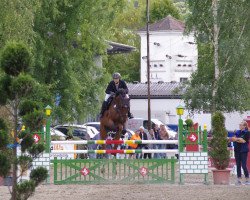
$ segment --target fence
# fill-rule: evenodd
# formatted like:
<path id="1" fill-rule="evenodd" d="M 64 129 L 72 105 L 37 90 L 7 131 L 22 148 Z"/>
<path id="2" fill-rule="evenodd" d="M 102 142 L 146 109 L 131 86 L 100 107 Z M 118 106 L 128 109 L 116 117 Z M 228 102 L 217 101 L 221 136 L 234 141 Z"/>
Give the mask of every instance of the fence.
<path id="1" fill-rule="evenodd" d="M 162 159 L 73 159 L 65 160 L 56 158 L 51 161 L 54 165 L 54 184 L 108 184 L 121 183 L 125 184 L 138 183 L 175 183 L 175 178 L 176 164 L 177 160 L 174 156 L 170 158 Z M 177 149 L 173 150 L 163 149 L 159 150 L 153 149 L 141 149 L 139 150 L 52 150 L 51 153 L 54 154 L 88 153 L 105 154 L 122 153 L 126 154 L 137 153 L 171 153 L 173 154 L 178 153 Z M 177 140 L 168 141 L 164 140 L 146 140 L 142 141 L 140 140 L 136 141 L 130 140 L 93 140 L 87 141 L 81 140 L 83 141 L 52 141 L 51 144 L 133 144 L 131 143 L 140 144 L 178 144 Z"/>

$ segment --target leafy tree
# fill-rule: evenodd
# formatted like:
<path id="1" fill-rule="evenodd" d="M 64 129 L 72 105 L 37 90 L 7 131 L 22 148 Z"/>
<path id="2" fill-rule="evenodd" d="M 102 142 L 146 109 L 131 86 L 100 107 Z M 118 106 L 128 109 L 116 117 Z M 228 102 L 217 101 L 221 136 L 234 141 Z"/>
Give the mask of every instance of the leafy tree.
<path id="1" fill-rule="evenodd" d="M 54 111 L 57 116 L 59 121 L 71 121 L 75 120 L 82 121 L 87 114 L 95 113 L 99 110 L 98 107 L 102 95 L 104 76 L 105 71 L 96 65 L 94 58 L 98 55 L 104 55 L 105 58 L 107 45 L 105 41 L 111 23 L 119 9 L 123 5 L 123 1 L 101 1 L 103 0 L 94 1 L 86 0 L 88 1 L 73 0 L 59 1 L 43 1 L 35 14 L 34 30 L 37 34 L 36 52 L 35 59 L 36 72 L 34 74 L 40 83 L 50 85 L 50 102 L 54 103 L 57 97 L 58 101 Z"/>
<path id="2" fill-rule="evenodd" d="M 33 30 L 34 20 L 34 12 L 39 4 L 39 1 L 33 0 L 1 0 L 0 15 L 1 20 L 0 23 L 0 48 L 3 48 L 7 41 L 12 40 L 16 40 L 16 41 L 20 40 L 30 45 L 34 42 L 35 34 Z"/>
<path id="3" fill-rule="evenodd" d="M 18 111 L 23 100 L 25 100 L 33 91 L 34 87 L 37 83 L 31 75 L 27 73 L 29 71 L 31 64 L 31 55 L 27 47 L 23 43 L 19 42 L 11 42 L 7 43 L 2 52 L 0 63 L 1 63 L 1 68 L 4 72 L 1 77 L 0 82 L 1 83 L 0 87 L 1 99 L 0 103 L 6 107 L 12 115 L 13 122 L 14 126 L 13 150 L 12 155 L 13 158 L 5 156 L 5 153 L 9 151 L 6 148 L 6 140 L 0 140 L 0 145 L 2 148 L 0 152 L 0 162 L 5 163 L 1 175 L 7 175 L 9 171 L 10 162 L 13 166 L 13 184 L 12 191 L 11 195 L 13 200 L 20 199 L 27 199 L 34 191 L 32 179 L 30 181 L 23 183 L 17 183 L 18 176 L 17 178 L 18 163 L 21 168 L 24 167 L 21 171 L 21 175 L 30 165 L 31 167 L 32 158 L 28 156 L 24 156 L 17 158 L 17 151 L 18 121 L 19 115 Z M 21 139 L 21 148 L 22 152 L 24 152 L 34 145 L 34 141 L 31 132 L 23 132 L 19 135 Z M 25 115 L 29 109 L 22 106 L 23 117 L 29 118 L 30 117 Z M 6 138 L 7 130 L 0 130 L 1 138 Z M 29 192 L 26 190 L 19 190 L 19 188 L 25 187 L 30 187 Z M 47 175 L 43 173 L 43 178 L 38 180 L 45 180 L 47 177 Z M 33 117 L 32 121 L 36 124 L 38 123 Z M 39 148 L 39 154 L 45 149 Z M 32 148 L 38 148 L 38 146 L 36 146 Z M 37 186 L 37 183 L 34 185 Z"/>
<path id="4" fill-rule="evenodd" d="M 156 1 L 153 1 L 151 6 L 150 7 L 150 21 L 151 23 L 157 21 L 158 21 L 164 18 L 169 15 L 177 19 L 180 19 L 180 15 L 178 9 L 176 8 L 171 0 L 160 0 Z"/>
<path id="5" fill-rule="evenodd" d="M 233 111 L 245 111 L 249 106 L 249 100 L 250 94 L 249 89 L 250 85 L 246 77 L 249 72 L 249 61 L 248 56 L 249 48 L 249 33 L 248 29 L 250 16 L 246 10 L 249 5 L 250 1 L 237 1 L 231 0 L 227 1 L 223 0 L 210 0 L 202 2 L 197 0 L 191 1 L 187 1 L 192 13 L 189 17 L 187 23 L 187 27 L 189 31 L 195 30 L 195 34 L 198 45 L 199 58 L 198 59 L 198 70 L 192 75 L 192 79 L 187 88 L 184 98 L 187 106 L 191 111 L 198 110 L 205 110 L 213 113 L 217 110 L 230 112 Z"/>

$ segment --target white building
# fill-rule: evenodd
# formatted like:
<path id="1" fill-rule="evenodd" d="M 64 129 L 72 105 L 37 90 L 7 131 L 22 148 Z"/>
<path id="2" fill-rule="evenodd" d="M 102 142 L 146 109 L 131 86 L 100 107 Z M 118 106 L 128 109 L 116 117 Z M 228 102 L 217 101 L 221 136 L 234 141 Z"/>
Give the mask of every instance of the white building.
<path id="1" fill-rule="evenodd" d="M 193 34 L 187 36 L 183 35 L 185 26 L 184 23 L 168 15 L 167 17 L 149 26 L 150 42 L 150 82 L 181 82 L 186 80 L 190 77 L 191 73 L 197 69 L 197 59 L 198 53 L 197 48 Z M 141 75 L 140 79 L 142 83 L 147 82 L 147 46 L 146 31 L 146 27 L 138 31 L 141 38 Z"/>
<path id="2" fill-rule="evenodd" d="M 151 83 L 151 118 L 156 118 L 167 124 L 178 124 L 179 117 L 176 113 L 176 107 L 180 105 L 185 106 L 184 102 L 181 98 L 181 93 L 176 90 L 180 85 L 180 83 Z M 139 117 L 143 118 L 148 119 L 148 103 L 147 88 L 147 84 L 143 83 L 131 84 L 133 83 L 128 83 L 129 93 L 131 100 L 131 111 L 135 117 Z M 238 112 L 228 113 L 224 113 L 225 119 L 226 119 L 225 124 L 227 131 L 233 131 L 239 128 L 239 123 L 244 119 L 250 120 L 250 110 L 241 114 Z M 203 127 L 205 123 L 210 131 L 211 127 L 211 113 L 195 113 L 194 115 L 190 115 L 186 109 L 182 118 L 184 119 L 191 118 L 195 123 L 197 122 Z"/>

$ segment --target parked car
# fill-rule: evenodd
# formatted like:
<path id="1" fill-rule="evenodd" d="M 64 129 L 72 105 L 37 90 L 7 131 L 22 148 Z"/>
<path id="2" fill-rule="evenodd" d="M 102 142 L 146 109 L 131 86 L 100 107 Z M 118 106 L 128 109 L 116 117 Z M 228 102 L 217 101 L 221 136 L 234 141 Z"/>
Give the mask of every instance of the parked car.
<path id="1" fill-rule="evenodd" d="M 141 118 L 131 118 L 133 119 L 129 119 L 128 122 L 127 127 L 130 129 L 134 131 L 138 130 L 140 126 L 143 126 L 147 132 L 148 124 L 148 120 Z M 158 119 L 151 119 L 151 127 L 152 127 L 157 124 L 160 128 L 160 125 L 164 125 L 169 134 L 171 139 L 176 139 L 178 134 L 177 133 L 177 132 L 171 129 L 161 121 Z"/>
<path id="2" fill-rule="evenodd" d="M 88 122 L 84 124 L 82 125 L 84 126 L 93 127 L 96 128 L 100 133 L 100 122 Z"/>
<path id="3" fill-rule="evenodd" d="M 60 140 L 66 140 L 67 136 L 65 134 L 58 130 L 54 128 L 50 128 L 50 132 L 51 136 L 58 136 Z"/>
<path id="4" fill-rule="evenodd" d="M 100 133 L 100 122 L 86 122 L 88 123 L 83 124 L 83 126 L 92 127 L 96 128 Z M 126 134 L 124 136 L 125 139 L 130 138 L 134 133 L 135 132 L 129 129 L 126 129 Z"/>
<path id="5" fill-rule="evenodd" d="M 69 137 L 73 136 L 78 137 L 81 139 L 86 140 L 90 140 L 91 138 L 91 134 L 88 133 L 86 128 L 84 127 L 77 126 L 73 125 L 58 125 L 54 127 L 56 129 L 60 131 Z"/>

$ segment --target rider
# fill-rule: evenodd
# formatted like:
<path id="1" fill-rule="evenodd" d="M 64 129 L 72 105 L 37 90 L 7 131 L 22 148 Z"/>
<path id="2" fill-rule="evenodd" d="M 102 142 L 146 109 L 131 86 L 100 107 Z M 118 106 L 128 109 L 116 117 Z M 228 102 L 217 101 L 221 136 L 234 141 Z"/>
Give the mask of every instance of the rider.
<path id="1" fill-rule="evenodd" d="M 113 79 L 108 85 L 105 92 L 106 93 L 105 98 L 105 102 L 104 100 L 102 106 L 100 116 L 101 118 L 106 110 L 107 110 L 108 106 L 108 100 L 112 93 L 116 93 L 118 90 L 119 89 L 124 89 L 127 96 L 128 98 L 128 89 L 125 81 L 121 80 L 121 76 L 119 72 L 118 74 L 117 72 L 112 75 Z M 132 112 L 131 114 L 130 112 L 130 107 L 128 110 L 128 118 L 133 118 Z"/>

